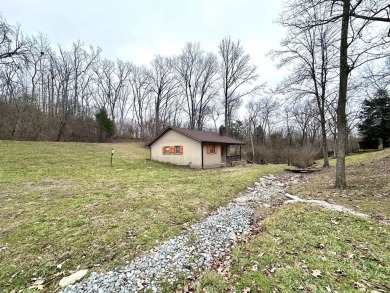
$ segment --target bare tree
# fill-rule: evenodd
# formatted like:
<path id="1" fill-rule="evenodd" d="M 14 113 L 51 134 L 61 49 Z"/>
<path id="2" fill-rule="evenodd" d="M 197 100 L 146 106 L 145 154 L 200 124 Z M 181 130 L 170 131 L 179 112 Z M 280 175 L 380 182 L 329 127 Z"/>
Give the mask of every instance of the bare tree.
<path id="1" fill-rule="evenodd" d="M 146 67 L 134 67 L 131 74 L 130 79 L 132 92 L 133 102 L 133 107 L 134 115 L 136 118 L 138 129 L 138 138 L 146 138 L 146 127 L 147 115 L 150 108 L 151 96 L 152 91 L 151 90 L 149 76 Z"/>
<path id="2" fill-rule="evenodd" d="M 336 68 L 338 53 L 335 47 L 337 27 L 331 23 L 323 26 L 316 26 L 312 28 L 304 30 L 300 30 L 294 26 L 289 27 L 287 36 L 281 43 L 282 49 L 270 52 L 272 59 L 279 59 L 278 67 L 293 65 L 292 71 L 289 75 L 279 86 L 278 91 L 286 95 L 293 100 L 300 99 L 304 99 L 308 96 L 314 97 L 319 113 L 321 128 L 322 146 L 324 162 L 323 167 L 329 167 L 326 124 L 327 100 L 330 95 L 331 88 L 330 86 L 335 80 L 337 75 Z M 308 19 L 316 18 L 316 15 L 309 14 L 314 11 L 304 11 L 300 17 Z"/>
<path id="3" fill-rule="evenodd" d="M 275 118 L 280 106 L 278 102 L 270 95 L 260 96 L 256 102 L 256 114 L 255 118 L 257 123 L 264 131 L 264 143 L 267 135 L 269 141 L 272 131 L 273 125 L 276 123 Z"/>
<path id="4" fill-rule="evenodd" d="M 214 127 L 214 131 L 216 132 L 218 131 L 218 127 L 217 123 L 220 117 L 222 116 L 223 112 L 223 105 L 220 103 L 215 101 L 215 102 L 211 104 L 210 109 L 210 119 L 212 120 Z"/>
<path id="5" fill-rule="evenodd" d="M 384 60 L 380 64 L 379 62 L 368 64 L 362 74 L 362 78 L 365 82 L 364 83 L 365 94 L 369 96 L 377 90 L 386 88 L 390 86 L 390 51 L 389 56 Z"/>
<path id="6" fill-rule="evenodd" d="M 0 14 L 0 65 L 6 65 L 14 62 L 17 58 L 26 60 L 30 52 L 30 45 L 29 41 L 23 35 L 21 31 L 19 26 L 14 27 L 8 24 Z"/>
<path id="7" fill-rule="evenodd" d="M 150 89 L 153 93 L 154 99 L 154 107 L 155 111 L 154 115 L 155 121 L 155 130 L 154 135 L 160 132 L 164 123 L 165 123 L 161 121 L 162 116 L 162 112 L 167 112 L 172 100 L 178 95 L 178 82 L 176 78 L 175 80 L 174 73 L 173 62 L 172 58 L 164 57 L 157 55 L 151 63 L 151 69 L 147 71 L 149 77 L 150 85 Z"/>
<path id="8" fill-rule="evenodd" d="M 380 32 L 377 22 L 390 22 L 388 1 L 380 0 L 367 1 L 361 0 L 297 0 L 288 3 L 285 7 L 285 12 L 280 20 L 282 24 L 305 30 L 318 26 L 322 26 L 331 23 L 335 23 L 339 25 L 340 38 L 339 81 L 339 93 L 337 103 L 337 132 L 338 136 L 336 174 L 336 178 L 335 187 L 342 189 L 346 188 L 345 163 L 345 156 L 347 137 L 347 117 L 346 112 L 348 81 L 350 74 L 352 70 L 367 63 L 385 56 L 390 44 L 385 38 L 390 36 L 390 32 L 387 27 L 385 31 Z M 310 19 L 303 18 L 300 16 L 308 11 L 317 16 Z"/>
<path id="9" fill-rule="evenodd" d="M 219 54 L 222 60 L 221 63 L 221 72 L 224 110 L 225 116 L 225 123 L 226 131 L 229 133 L 230 124 L 232 120 L 232 113 L 237 110 L 236 106 L 240 104 L 241 98 L 254 92 L 262 87 L 256 84 L 259 77 L 256 67 L 250 63 L 250 56 L 246 54 L 239 40 L 235 42 L 228 37 L 222 40 L 219 45 Z"/>
<path id="10" fill-rule="evenodd" d="M 177 73 L 180 86 L 182 92 L 186 98 L 186 104 L 185 111 L 188 115 L 189 121 L 189 128 L 194 129 L 202 130 L 206 118 L 211 112 L 209 106 L 213 99 L 217 96 L 218 92 L 217 84 L 218 78 L 218 64 L 217 57 L 211 53 L 205 54 L 200 48 L 200 44 L 191 43 L 187 43 L 182 52 L 175 60 L 175 68 Z"/>
<path id="11" fill-rule="evenodd" d="M 313 100 L 307 100 L 302 103 L 296 105 L 292 110 L 292 114 L 298 128 L 301 132 L 300 145 L 302 147 L 308 143 L 313 144 L 316 137 L 317 132 L 318 128 L 318 110 L 313 105 Z"/>
<path id="12" fill-rule="evenodd" d="M 110 60 L 105 59 L 98 63 L 94 70 L 96 77 L 96 81 L 98 88 L 98 96 L 97 103 L 100 109 L 104 107 L 108 109 L 111 119 L 116 124 L 117 108 L 119 101 L 123 96 L 123 88 L 126 87 L 133 69 L 133 66 L 129 63 L 124 62 L 118 59 L 116 63 Z"/>

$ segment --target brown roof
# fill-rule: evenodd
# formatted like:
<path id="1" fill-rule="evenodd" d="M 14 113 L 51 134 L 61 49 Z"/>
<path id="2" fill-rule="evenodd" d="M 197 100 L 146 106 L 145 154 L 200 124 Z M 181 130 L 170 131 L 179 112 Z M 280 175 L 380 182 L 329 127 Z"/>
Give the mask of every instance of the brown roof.
<path id="1" fill-rule="evenodd" d="M 193 130 L 189 129 L 174 127 L 167 127 L 159 134 L 146 145 L 149 146 L 151 145 L 159 138 L 165 133 L 169 130 L 173 130 L 186 136 L 200 142 L 221 143 L 236 145 L 245 144 L 235 139 L 231 138 L 227 136 L 223 136 L 218 133 L 214 132 L 206 131 Z"/>

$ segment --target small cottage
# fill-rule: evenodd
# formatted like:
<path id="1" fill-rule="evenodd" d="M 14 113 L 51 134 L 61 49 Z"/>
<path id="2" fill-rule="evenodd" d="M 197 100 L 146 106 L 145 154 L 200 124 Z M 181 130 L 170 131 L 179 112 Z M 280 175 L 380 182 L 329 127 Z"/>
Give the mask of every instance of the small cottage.
<path id="1" fill-rule="evenodd" d="M 230 137 L 226 136 L 224 127 L 220 127 L 219 133 L 207 131 L 202 131 L 173 127 L 167 127 L 146 145 L 150 147 L 150 154 L 151 160 L 170 163 L 177 165 L 186 165 L 195 168 L 213 168 L 220 167 L 227 163 L 241 160 L 241 147 L 243 143 Z M 230 155 L 230 146 L 239 146 L 238 154 Z"/>

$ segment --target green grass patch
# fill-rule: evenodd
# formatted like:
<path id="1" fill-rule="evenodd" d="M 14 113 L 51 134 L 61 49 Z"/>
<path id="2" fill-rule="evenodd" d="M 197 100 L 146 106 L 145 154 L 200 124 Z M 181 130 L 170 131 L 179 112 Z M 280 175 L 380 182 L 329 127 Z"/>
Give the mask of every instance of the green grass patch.
<path id="1" fill-rule="evenodd" d="M 207 273 L 206 273 L 199 282 L 197 292 L 207 292 L 214 293 L 227 292 L 228 287 L 228 283 L 219 275 L 216 272 L 212 271 Z"/>
<path id="2" fill-rule="evenodd" d="M 251 288 L 251 292 L 348 292 L 371 291 L 388 292 L 390 288 L 390 247 L 388 241 L 390 234 L 389 227 L 354 216 L 334 212 L 309 205 L 296 204 L 282 207 L 262 224 L 265 231 L 251 240 L 248 244 L 239 245 L 233 252 L 233 263 L 231 270 L 233 277 L 232 282 L 238 293 L 247 288 Z"/>
<path id="3" fill-rule="evenodd" d="M 351 166 L 367 162 L 372 162 L 377 161 L 386 157 L 390 155 L 390 150 L 388 149 L 384 149 L 386 150 L 376 151 L 371 151 L 352 153 L 346 155 L 345 162 L 346 162 L 346 166 Z M 329 162 L 331 167 L 335 167 L 336 165 L 336 158 L 329 158 Z M 323 164 L 323 160 L 318 160 L 318 162 L 321 166 Z"/>
<path id="4" fill-rule="evenodd" d="M 286 165 L 259 165 L 208 170 L 197 170 L 149 161 L 149 150 L 140 144 L 100 144 L 0 141 L 0 259 L 0 288 L 5 291 L 24 290 L 33 283 L 33 278 L 44 278 L 45 291 L 54 291 L 60 279 L 78 268 L 104 271 L 124 264 L 144 251 L 181 232 L 183 228 L 197 221 L 228 201 L 240 191 L 251 185 L 262 175 L 281 172 Z M 112 168 L 110 164 L 110 153 L 112 146 L 115 150 Z"/>

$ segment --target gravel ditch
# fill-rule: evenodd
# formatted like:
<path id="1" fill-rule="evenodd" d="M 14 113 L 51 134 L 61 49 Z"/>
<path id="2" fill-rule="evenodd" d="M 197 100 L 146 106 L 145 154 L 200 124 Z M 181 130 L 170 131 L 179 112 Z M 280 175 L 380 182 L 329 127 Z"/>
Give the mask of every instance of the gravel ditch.
<path id="1" fill-rule="evenodd" d="M 186 232 L 169 240 L 132 261 L 129 265 L 106 273 L 93 273 L 90 277 L 72 285 L 66 287 L 60 292 L 64 293 L 85 292 L 140 292 L 144 291 L 161 292 L 160 283 L 165 282 L 172 283 L 177 280 L 179 275 L 191 276 L 194 272 L 209 269 L 214 259 L 218 257 L 238 239 L 250 233 L 252 220 L 256 208 L 267 203 L 273 195 L 284 192 L 285 188 L 290 185 L 299 182 L 299 175 L 287 178 L 277 177 L 270 175 L 261 177 L 259 181 L 242 193 L 226 206 L 220 208 L 212 215 L 200 222 L 191 226 Z"/>

